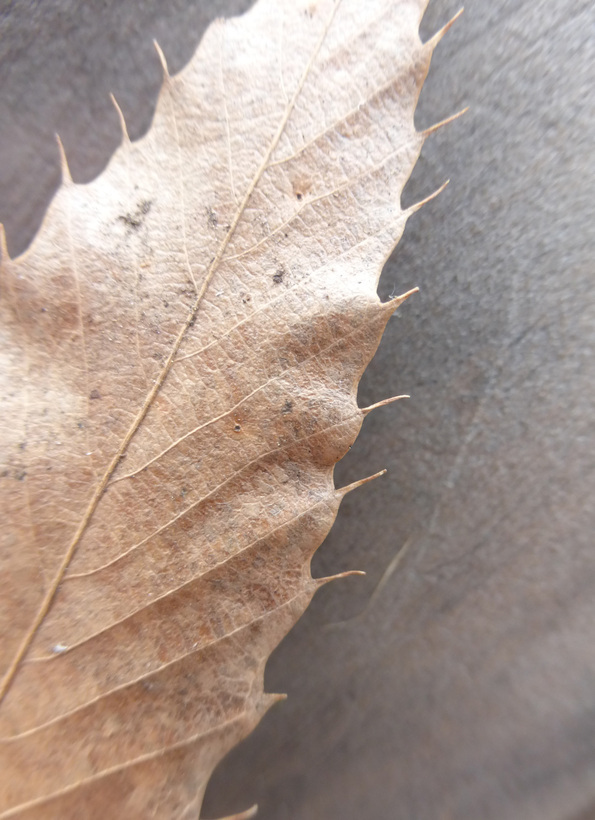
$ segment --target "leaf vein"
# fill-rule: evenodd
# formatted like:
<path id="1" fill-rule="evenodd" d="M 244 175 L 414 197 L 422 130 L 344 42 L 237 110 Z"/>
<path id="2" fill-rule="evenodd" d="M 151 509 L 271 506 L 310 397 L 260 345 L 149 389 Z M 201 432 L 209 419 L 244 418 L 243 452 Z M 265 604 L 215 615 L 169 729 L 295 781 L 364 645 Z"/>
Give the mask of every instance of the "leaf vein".
<path id="1" fill-rule="evenodd" d="M 83 517 L 66 551 L 53 580 L 45 595 L 38 611 L 7 669 L 0 685 L 0 703 L 11 685 L 38 629 L 49 611 L 74 554 L 103 494 L 111 476 L 162 386 L 168 374 L 184 336 L 194 320 L 205 293 L 220 263 L 226 249 L 246 208 L 247 204 L 261 177 L 284 131 L 292 111 L 330 28 L 341 0 L 336 0 L 320 37 L 305 67 L 292 98 L 283 115 L 277 130 L 259 167 L 214 258 L 211 262 L 193 305 L 186 318 L 160 374 L 147 396 L 134 421 L 122 441 L 91 498 Z"/>
<path id="2" fill-rule="evenodd" d="M 114 565 L 168 529 L 214 495 L 244 472 L 272 455 L 283 451 L 328 432 L 336 428 L 349 423 L 362 414 L 359 410 L 359 414 L 355 414 L 335 424 L 323 428 L 305 437 L 296 439 L 281 447 L 277 447 L 259 455 L 244 465 L 210 491 L 152 533 L 110 561 L 94 569 L 81 573 L 64 575 L 64 582 L 78 578 L 92 576 Z"/>

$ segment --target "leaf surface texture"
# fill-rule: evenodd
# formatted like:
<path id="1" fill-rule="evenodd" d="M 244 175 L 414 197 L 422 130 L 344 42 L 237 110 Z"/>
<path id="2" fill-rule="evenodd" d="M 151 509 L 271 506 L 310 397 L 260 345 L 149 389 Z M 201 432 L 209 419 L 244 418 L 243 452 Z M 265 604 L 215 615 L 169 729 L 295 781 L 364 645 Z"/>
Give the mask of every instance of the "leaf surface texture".
<path id="1" fill-rule="evenodd" d="M 4 676 L 0 714 L 1 818 L 196 818 L 210 773 L 226 751 L 249 732 L 276 698 L 262 691 L 266 659 L 308 604 L 319 584 L 310 577 L 310 558 L 331 527 L 344 492 L 333 487 L 333 466 L 353 443 L 365 415 L 356 402 L 357 384 L 399 299 L 381 304 L 375 290 L 380 271 L 413 209 L 402 210 L 399 198 L 428 132 L 416 132 L 412 116 L 438 35 L 423 45 L 417 33 L 426 0 L 385 0 L 302 3 L 295 0 L 260 0 L 246 16 L 212 25 L 190 64 L 177 76 L 165 76 L 152 127 L 143 139 L 131 143 L 126 136 L 103 175 L 88 185 L 73 184 L 67 173 L 32 247 L 20 258 L 2 258 L 2 573 L 0 670 Z"/>

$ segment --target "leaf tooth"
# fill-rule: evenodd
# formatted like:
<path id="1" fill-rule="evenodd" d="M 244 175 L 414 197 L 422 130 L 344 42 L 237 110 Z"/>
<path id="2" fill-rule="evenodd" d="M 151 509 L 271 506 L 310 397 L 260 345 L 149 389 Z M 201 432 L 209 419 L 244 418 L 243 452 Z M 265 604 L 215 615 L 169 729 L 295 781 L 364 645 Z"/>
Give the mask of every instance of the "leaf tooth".
<path id="1" fill-rule="evenodd" d="M 423 130 L 421 133 L 424 139 L 433 133 L 445 126 L 448 125 L 469 111 L 469 105 L 460 110 L 456 113 L 446 118 Z"/>
<path id="2" fill-rule="evenodd" d="M 390 315 L 411 296 L 419 292 L 419 287 L 414 287 L 406 292 L 387 301 L 381 304 L 381 308 L 387 312 Z"/>
<path id="3" fill-rule="evenodd" d="M 168 67 L 166 58 L 161 48 L 156 39 L 154 39 L 153 43 L 161 64 L 163 72 L 164 77 L 164 81 L 170 80 L 170 75 Z"/>
<path id="4" fill-rule="evenodd" d="M 62 184 L 67 186 L 73 184 L 73 182 L 68 163 L 63 143 L 59 135 L 56 133 L 55 137 L 57 142 L 60 156 L 61 171 L 62 177 Z"/>
<path id="5" fill-rule="evenodd" d="M 267 710 L 271 707 L 277 703 L 287 700 L 288 695 L 284 693 L 264 693 L 263 698 L 263 705 L 265 710 Z"/>
<path id="6" fill-rule="evenodd" d="M 5 229 L 3 223 L 0 223 L 0 261 L 5 263 L 10 261 L 10 255 L 8 249 L 6 238 L 6 234 Z"/>
<path id="7" fill-rule="evenodd" d="M 288 699 L 288 695 L 284 693 L 267 693 L 261 691 L 254 704 L 255 710 L 259 716 L 258 721 L 275 705 Z M 264 672 L 264 663 L 261 668 Z M 262 678 L 261 680 L 261 688 L 262 686 Z"/>
<path id="8" fill-rule="evenodd" d="M 249 820 L 256 816 L 258 809 L 258 805 L 254 804 L 252 807 L 239 813 L 227 816 L 224 818 L 220 818 L 220 820 Z"/>
<path id="9" fill-rule="evenodd" d="M 465 7 L 461 7 L 450 20 L 429 39 L 428 42 L 433 50 L 441 40 L 463 13 Z"/>
<path id="10" fill-rule="evenodd" d="M 364 408 L 360 408 L 361 412 L 364 416 L 368 415 L 370 412 L 380 407 L 388 405 L 396 401 L 403 399 L 410 398 L 410 394 L 403 394 L 384 399 L 369 406 Z"/>
<path id="11" fill-rule="evenodd" d="M 341 498 L 348 493 L 373 480 L 387 473 L 387 469 L 384 469 L 372 475 L 354 482 L 342 488 L 335 489 L 335 495 Z"/>
<path id="12" fill-rule="evenodd" d="M 122 142 L 126 144 L 130 142 L 130 139 L 124 115 L 121 108 L 118 103 L 113 93 L 110 92 L 110 98 L 114 106 L 119 119 L 122 135 Z"/>
<path id="13" fill-rule="evenodd" d="M 406 211 L 407 217 L 418 211 L 425 205 L 437 197 L 441 193 L 443 192 L 446 187 L 450 182 L 450 180 L 446 180 L 439 188 L 429 195 L 422 200 L 409 207 Z"/>
<path id="14" fill-rule="evenodd" d="M 315 589 L 318 589 L 333 581 L 353 576 L 365 576 L 366 572 L 359 570 L 351 570 L 320 578 L 312 579 L 315 585 Z"/>

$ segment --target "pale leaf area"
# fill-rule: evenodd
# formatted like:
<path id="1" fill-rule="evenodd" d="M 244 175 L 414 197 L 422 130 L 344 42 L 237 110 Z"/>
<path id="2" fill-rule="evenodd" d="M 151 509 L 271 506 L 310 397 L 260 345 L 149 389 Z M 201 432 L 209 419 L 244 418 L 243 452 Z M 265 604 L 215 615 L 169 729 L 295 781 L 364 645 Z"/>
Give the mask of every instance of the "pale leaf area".
<path id="1" fill-rule="evenodd" d="M 84 817 L 196 817 L 210 772 L 228 749 L 248 733 L 278 696 L 263 694 L 263 672 L 267 657 L 303 611 L 320 583 L 310 578 L 310 558 L 331 527 L 344 491 L 334 489 L 333 467 L 355 440 L 365 414 L 356 404 L 357 385 L 400 298 L 382 304 L 375 292 L 380 271 L 414 209 L 402 210 L 399 198 L 428 132 L 416 132 L 412 115 L 439 35 L 423 45 L 417 33 L 426 0 L 297 3 L 292 0 L 261 0 L 244 17 L 211 25 L 191 63 L 179 75 L 165 77 L 153 124 L 145 137 L 132 143 L 126 135 L 106 170 L 89 185 L 73 184 L 64 160 L 64 179 L 35 241 L 22 257 L 2 259 L 2 594 L 0 601 L 2 684 L 1 817 L 66 818 Z"/>

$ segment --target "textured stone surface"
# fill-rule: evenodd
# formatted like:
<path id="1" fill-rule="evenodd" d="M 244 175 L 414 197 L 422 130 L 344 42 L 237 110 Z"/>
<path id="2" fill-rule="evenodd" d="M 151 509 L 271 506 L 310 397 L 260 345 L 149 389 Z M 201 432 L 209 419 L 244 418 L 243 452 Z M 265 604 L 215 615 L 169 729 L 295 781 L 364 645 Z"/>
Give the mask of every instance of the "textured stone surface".
<path id="1" fill-rule="evenodd" d="M 490 819 L 586 820 L 595 814 L 595 652 L 592 638 L 595 613 L 593 400 L 595 391 L 592 193 L 595 181 L 592 149 L 595 126 L 593 7 L 589 1 L 468 0 L 464 17 L 438 49 L 418 111 L 417 124 L 424 127 L 469 103 L 468 117 L 431 138 L 406 193 L 405 202 L 415 201 L 450 176 L 451 188 L 412 220 L 380 286 L 384 296 L 419 283 L 423 292 L 392 321 L 360 389 L 361 406 L 401 391 L 413 394 L 410 403 L 382 409 L 367 419 L 359 441 L 337 471 L 338 485 L 387 466 L 390 476 L 347 498 L 336 526 L 316 560 L 318 575 L 358 567 L 369 575 L 326 588 L 268 665 L 268 690 L 289 692 L 289 703 L 270 712 L 254 735 L 219 768 L 207 795 L 206 817 L 260 803 L 264 820 L 381 820 Z M 150 40 L 157 36 L 174 72 L 193 52 L 202 22 L 209 16 L 239 9 L 241 3 L 27 3 L 22 0 L 2 9 L 0 49 L 0 219 L 6 223 L 12 251 L 22 250 L 39 220 L 59 171 L 52 131 L 61 131 L 75 179 L 90 179 L 102 168 L 119 139 L 118 123 L 106 95 L 112 89 L 123 107 L 133 138 L 148 126 L 160 77 Z M 433 0 L 423 25 L 426 37 L 458 9 L 456 1 Z M 404 543 L 408 549 L 393 573 L 385 572 Z"/>

